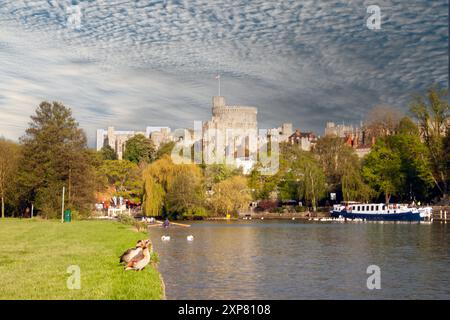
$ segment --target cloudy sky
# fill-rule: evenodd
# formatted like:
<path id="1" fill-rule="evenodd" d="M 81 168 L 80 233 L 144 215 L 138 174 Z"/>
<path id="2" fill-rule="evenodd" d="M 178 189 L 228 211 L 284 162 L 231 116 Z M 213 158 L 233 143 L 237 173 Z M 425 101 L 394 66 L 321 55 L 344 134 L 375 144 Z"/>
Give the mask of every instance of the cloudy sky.
<path id="1" fill-rule="evenodd" d="M 290 122 L 303 130 L 313 130 L 321 134 L 326 121 L 358 123 L 374 105 L 388 104 L 406 112 L 412 94 L 421 93 L 432 84 L 448 85 L 448 0 L 346 0 L 281 0 L 273 1 L 251 0 L 161 0 L 157 1 L 119 0 L 48 0 L 44 1 L 0 0 L 0 136 L 17 140 L 26 128 L 30 116 L 41 100 L 60 101 L 71 107 L 81 126 L 86 130 L 91 147 L 95 140 L 95 129 L 113 126 L 119 129 L 143 129 L 147 126 L 193 127 L 193 120 L 210 119 L 211 97 L 217 93 L 216 72 L 221 70 L 222 92 L 230 105 L 253 105 L 258 107 L 260 128 L 276 127 L 283 122 Z M 372 4 L 380 5 L 382 15 L 381 30 L 370 30 L 366 27 L 367 7 Z"/>

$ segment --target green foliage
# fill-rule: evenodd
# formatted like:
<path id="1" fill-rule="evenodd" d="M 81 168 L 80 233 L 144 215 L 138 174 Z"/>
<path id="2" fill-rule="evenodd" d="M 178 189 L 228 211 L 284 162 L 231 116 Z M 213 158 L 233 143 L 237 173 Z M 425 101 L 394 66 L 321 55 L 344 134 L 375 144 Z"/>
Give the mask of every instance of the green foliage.
<path id="1" fill-rule="evenodd" d="M 430 156 L 430 161 L 434 183 L 442 198 L 446 198 L 448 193 L 448 182 L 449 178 L 448 173 L 447 159 L 448 155 L 445 145 L 446 134 L 449 132 L 449 114 L 450 106 L 448 100 L 448 89 L 439 90 L 436 88 L 432 88 L 428 91 L 426 99 L 422 97 L 416 97 L 414 102 L 411 107 L 411 111 L 418 121 L 422 138 Z"/>
<path id="2" fill-rule="evenodd" d="M 130 199 L 136 202 L 139 202 L 142 194 L 142 181 L 139 166 L 131 161 L 125 160 L 104 160 L 98 169 L 98 176 L 100 176 L 102 187 L 113 186 L 115 195 Z"/>
<path id="3" fill-rule="evenodd" d="M 116 153 L 112 147 L 108 145 L 106 145 L 101 148 L 100 153 L 103 160 L 117 160 L 117 156 Z"/>
<path id="4" fill-rule="evenodd" d="M 194 212 L 203 206 L 204 187 L 202 173 L 199 167 L 195 165 L 181 164 L 180 165 L 174 164 L 169 156 L 167 155 L 149 165 L 145 170 L 143 174 L 145 183 L 144 188 L 144 214 L 149 215 L 158 216 L 164 214 L 173 218 Z"/>
<path id="5" fill-rule="evenodd" d="M 21 154 L 20 146 L 12 142 L 10 142 L 0 138 L 0 187 L 1 217 L 4 218 L 5 216 L 5 207 L 14 208 L 14 202 L 16 199 L 16 188 L 15 177 L 18 169 L 18 165 L 20 160 Z"/>
<path id="6" fill-rule="evenodd" d="M 133 217 L 127 214 L 123 213 L 119 213 L 117 216 L 118 221 L 126 225 L 134 225 L 134 224 L 136 221 Z"/>
<path id="7" fill-rule="evenodd" d="M 157 252 L 153 251 L 150 256 L 150 263 L 155 264 L 159 264 L 160 260 L 159 256 Z"/>
<path id="8" fill-rule="evenodd" d="M 93 201 L 94 185 L 91 177 L 94 171 L 91 155 L 87 148 L 85 134 L 73 117 L 70 109 L 57 102 L 50 103 L 42 102 L 37 109 L 35 115 L 31 116 L 31 123 L 25 134 L 21 139 L 23 146 L 23 156 L 20 161 L 18 173 L 19 195 L 22 207 L 29 206 L 34 203 L 36 209 L 41 211 L 44 216 L 53 218 L 59 216 L 61 205 L 60 201 L 63 186 L 66 186 L 66 207 L 84 212 L 90 212 L 90 206 Z"/>
<path id="9" fill-rule="evenodd" d="M 148 138 L 141 134 L 138 134 L 127 140 L 125 147 L 125 151 L 123 157 L 126 160 L 133 162 L 137 164 L 141 162 L 145 162 L 150 163 L 155 159 L 155 147 L 152 141 Z"/>
<path id="10" fill-rule="evenodd" d="M 401 159 L 398 153 L 391 149 L 386 143 L 386 139 L 379 139 L 365 159 L 362 172 L 363 176 L 370 186 L 379 193 L 384 194 L 386 203 L 388 203 L 392 195 L 397 193 L 401 188 L 405 181 L 405 175 L 401 171 Z"/>
<path id="11" fill-rule="evenodd" d="M 247 186 L 247 182 L 245 178 L 240 176 L 233 176 L 214 185 L 212 190 L 213 194 L 210 200 L 210 205 L 213 211 L 220 214 L 224 215 L 229 214 L 235 214 L 240 210 L 246 208 L 251 200 L 250 193 Z"/>
<path id="12" fill-rule="evenodd" d="M 148 171 L 144 171 L 144 180 L 143 203 L 143 214 L 146 216 L 160 216 L 162 207 L 163 207 L 165 193 L 163 188 L 160 184 L 156 183 L 152 175 Z"/>
<path id="13" fill-rule="evenodd" d="M 234 176 L 242 175 L 242 170 L 229 165 L 221 164 L 212 164 L 210 165 L 205 165 L 203 172 L 204 173 L 206 186 L 207 188 L 211 188 L 215 184 L 225 180 Z"/>
<path id="14" fill-rule="evenodd" d="M 175 146 L 175 142 L 171 141 L 166 143 L 161 144 L 156 153 L 156 160 L 158 160 L 162 158 L 162 157 L 166 155 L 170 156 L 172 151 Z"/>

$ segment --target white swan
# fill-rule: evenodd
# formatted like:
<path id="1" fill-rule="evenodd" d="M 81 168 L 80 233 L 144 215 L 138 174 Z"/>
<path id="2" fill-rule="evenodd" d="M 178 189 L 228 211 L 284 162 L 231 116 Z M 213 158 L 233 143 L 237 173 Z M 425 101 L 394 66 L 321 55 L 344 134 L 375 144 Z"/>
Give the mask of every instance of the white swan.
<path id="1" fill-rule="evenodd" d="M 194 240 L 194 236 L 192 235 L 188 235 L 187 237 L 187 241 L 193 241 Z"/>
<path id="2" fill-rule="evenodd" d="M 165 236 L 164 234 L 161 238 L 162 241 L 170 241 L 170 236 Z"/>

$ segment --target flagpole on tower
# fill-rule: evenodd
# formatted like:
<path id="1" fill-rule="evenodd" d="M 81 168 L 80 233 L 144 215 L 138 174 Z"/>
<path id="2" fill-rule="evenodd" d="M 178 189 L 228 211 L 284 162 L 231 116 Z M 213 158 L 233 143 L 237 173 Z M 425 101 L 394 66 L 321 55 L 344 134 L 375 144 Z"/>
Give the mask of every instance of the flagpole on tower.
<path id="1" fill-rule="evenodd" d="M 221 78 L 219 68 L 220 62 L 220 58 L 219 58 L 217 66 L 217 74 L 216 78 L 218 81 L 218 96 L 221 96 Z"/>

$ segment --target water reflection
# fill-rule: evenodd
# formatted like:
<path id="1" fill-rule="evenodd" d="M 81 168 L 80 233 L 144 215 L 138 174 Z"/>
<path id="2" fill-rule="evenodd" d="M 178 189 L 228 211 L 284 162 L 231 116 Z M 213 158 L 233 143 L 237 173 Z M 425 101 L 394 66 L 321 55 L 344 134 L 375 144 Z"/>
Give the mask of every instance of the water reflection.
<path id="1" fill-rule="evenodd" d="M 168 229 L 150 228 L 150 236 L 160 256 L 160 269 L 166 282 L 167 298 L 172 299 L 343 299 L 405 298 L 450 299 L 450 275 L 447 270 L 450 265 L 450 229 L 445 225 L 397 224 L 318 224 L 297 222 L 253 221 L 235 222 L 203 222 L 193 223 L 191 228 L 172 227 Z M 382 274 L 381 290 L 369 291 L 366 286 L 366 268 L 373 264 L 380 266 Z M 162 242 L 160 238 L 164 233 L 171 236 L 171 242 Z M 191 234 L 195 237 L 193 242 L 186 241 L 186 237 Z"/>

